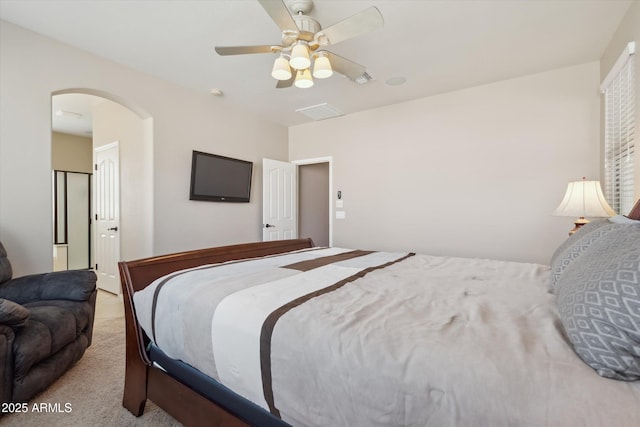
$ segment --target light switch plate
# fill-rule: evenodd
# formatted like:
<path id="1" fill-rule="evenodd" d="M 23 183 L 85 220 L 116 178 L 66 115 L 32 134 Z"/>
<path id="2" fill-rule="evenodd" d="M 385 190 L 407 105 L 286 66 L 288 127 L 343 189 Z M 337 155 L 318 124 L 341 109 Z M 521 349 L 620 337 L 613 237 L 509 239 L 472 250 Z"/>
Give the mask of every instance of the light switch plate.
<path id="1" fill-rule="evenodd" d="M 342 200 L 336 200 L 336 208 L 343 208 L 344 205 L 344 201 Z"/>
<path id="2" fill-rule="evenodd" d="M 345 219 L 346 215 L 346 212 L 344 211 L 336 211 L 336 219 Z"/>

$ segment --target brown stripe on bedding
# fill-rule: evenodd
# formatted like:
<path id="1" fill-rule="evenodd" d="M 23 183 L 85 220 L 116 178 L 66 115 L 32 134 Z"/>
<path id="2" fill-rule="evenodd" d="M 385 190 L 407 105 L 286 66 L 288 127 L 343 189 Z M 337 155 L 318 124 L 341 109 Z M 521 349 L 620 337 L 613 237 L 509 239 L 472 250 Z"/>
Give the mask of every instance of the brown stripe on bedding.
<path id="1" fill-rule="evenodd" d="M 193 271 L 200 270 L 211 269 L 232 264 L 234 264 L 252 261 L 257 259 L 277 257 L 279 256 L 291 254 L 293 252 L 286 252 L 284 253 L 280 253 L 258 257 L 242 259 L 213 264 L 209 264 L 202 266 L 172 273 L 164 277 L 164 278 L 155 288 L 152 302 L 151 313 L 151 323 L 152 335 L 151 339 L 156 342 L 155 322 L 156 316 L 156 307 L 159 294 L 164 285 L 172 279 L 183 274 Z M 324 247 L 315 247 L 302 251 L 309 252 L 324 249 Z"/>
<path id="2" fill-rule="evenodd" d="M 302 261 L 284 266 L 281 268 L 293 269 L 304 272 L 327 265 L 374 253 L 371 251 L 355 250 L 347 252 L 318 258 L 304 261 Z"/>
<path id="3" fill-rule="evenodd" d="M 279 410 L 275 406 L 272 384 L 271 359 L 271 341 L 274 327 L 278 320 L 289 311 L 316 297 L 332 292 L 351 282 L 363 277 L 373 271 L 385 268 L 389 266 L 402 261 L 416 254 L 410 253 L 401 258 L 373 267 L 365 269 L 332 285 L 300 297 L 291 301 L 272 312 L 265 320 L 261 329 L 260 344 L 260 352 L 262 379 L 264 396 L 267 403 L 272 414 L 280 418 Z"/>

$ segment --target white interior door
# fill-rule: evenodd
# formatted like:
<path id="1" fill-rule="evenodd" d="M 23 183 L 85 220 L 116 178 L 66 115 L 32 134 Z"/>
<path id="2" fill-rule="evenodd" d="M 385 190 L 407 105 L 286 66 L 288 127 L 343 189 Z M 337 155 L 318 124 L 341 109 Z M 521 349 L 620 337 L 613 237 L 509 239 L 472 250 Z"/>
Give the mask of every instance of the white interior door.
<path id="1" fill-rule="evenodd" d="M 291 239 L 297 238 L 298 234 L 297 225 L 297 166 L 291 163 L 268 159 L 263 159 L 263 241 Z"/>
<path id="2" fill-rule="evenodd" d="M 95 172 L 94 181 L 96 186 L 95 193 L 95 234 L 96 238 L 95 257 L 95 269 L 98 279 L 98 287 L 112 293 L 119 294 L 121 290 L 117 265 L 120 250 L 119 225 L 119 189 L 119 146 L 117 141 L 94 149 Z"/>

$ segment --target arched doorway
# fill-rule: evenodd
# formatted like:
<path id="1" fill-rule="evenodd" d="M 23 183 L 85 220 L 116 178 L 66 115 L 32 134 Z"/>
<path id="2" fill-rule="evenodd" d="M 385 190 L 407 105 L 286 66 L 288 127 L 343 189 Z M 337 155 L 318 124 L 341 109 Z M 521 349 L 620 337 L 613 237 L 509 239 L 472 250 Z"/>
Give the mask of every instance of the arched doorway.
<path id="1" fill-rule="evenodd" d="M 91 89 L 69 89 L 52 93 L 52 170 L 60 170 L 58 165 L 63 164 L 65 170 L 72 172 L 76 169 L 86 170 L 88 157 L 91 163 L 89 167 L 91 200 L 87 209 L 89 217 L 88 249 L 89 267 L 95 270 L 99 278 L 97 286 L 112 293 L 119 294 L 120 290 L 117 261 L 124 258 L 137 258 L 151 255 L 153 244 L 152 226 L 153 222 L 153 191 L 152 173 L 153 121 L 147 113 L 114 95 Z M 102 176 L 101 171 L 97 171 L 96 153 L 105 152 L 104 147 L 118 146 L 116 169 L 111 171 L 116 180 L 107 179 L 109 186 L 116 182 L 117 188 L 108 187 L 108 195 L 103 184 L 96 188 L 97 177 Z M 107 234 L 97 227 L 106 211 L 117 221 L 109 227 Z M 67 221 L 67 234 L 76 226 L 84 228 L 85 224 L 81 221 Z M 58 144 L 60 140 L 73 133 L 76 144 Z M 54 241 L 54 253 L 62 253 L 60 241 Z M 109 199 L 119 202 L 104 209 L 104 203 Z M 70 268 L 77 266 L 67 258 L 66 266 Z M 54 213 L 54 237 L 58 231 Z M 72 254 L 72 247 L 67 247 L 67 256 Z M 86 140 L 88 148 L 77 142 Z M 81 166 L 75 165 L 75 161 L 82 162 Z"/>

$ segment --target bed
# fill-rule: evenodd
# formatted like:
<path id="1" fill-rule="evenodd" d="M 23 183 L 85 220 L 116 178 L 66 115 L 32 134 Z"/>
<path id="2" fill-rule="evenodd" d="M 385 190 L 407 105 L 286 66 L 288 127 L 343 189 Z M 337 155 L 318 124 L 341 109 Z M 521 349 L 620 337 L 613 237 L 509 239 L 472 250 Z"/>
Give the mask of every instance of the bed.
<path id="1" fill-rule="evenodd" d="M 535 426 L 640 425 L 640 227 L 640 200 L 628 216 L 591 222 L 564 242 L 553 254 L 550 266 L 522 263 L 335 248 L 316 248 L 310 239 L 254 243 L 199 250 L 120 263 L 126 318 L 126 370 L 123 406 L 140 417 L 148 398 L 185 425 L 257 426 L 444 426 L 448 425 Z"/>

